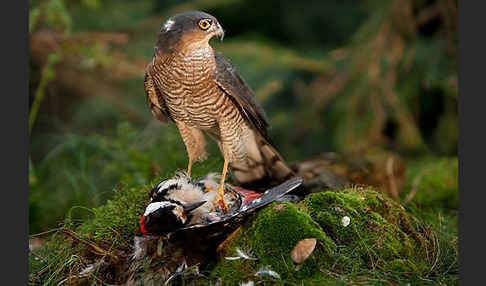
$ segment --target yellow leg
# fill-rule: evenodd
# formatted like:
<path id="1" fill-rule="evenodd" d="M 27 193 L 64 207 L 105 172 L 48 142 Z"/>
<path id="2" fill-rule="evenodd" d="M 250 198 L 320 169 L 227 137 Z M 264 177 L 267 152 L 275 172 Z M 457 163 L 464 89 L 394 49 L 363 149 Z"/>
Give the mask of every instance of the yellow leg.
<path id="1" fill-rule="evenodd" d="M 192 158 L 189 158 L 188 168 L 187 169 L 187 173 L 188 177 L 191 177 L 192 165 L 193 163 Z"/>
<path id="2" fill-rule="evenodd" d="M 224 198 L 224 184 L 228 166 L 228 161 L 226 158 L 224 161 L 224 165 L 221 180 L 220 185 L 218 191 L 218 192 L 223 203 L 224 210 L 225 212 L 228 211 L 228 207 L 226 202 Z"/>

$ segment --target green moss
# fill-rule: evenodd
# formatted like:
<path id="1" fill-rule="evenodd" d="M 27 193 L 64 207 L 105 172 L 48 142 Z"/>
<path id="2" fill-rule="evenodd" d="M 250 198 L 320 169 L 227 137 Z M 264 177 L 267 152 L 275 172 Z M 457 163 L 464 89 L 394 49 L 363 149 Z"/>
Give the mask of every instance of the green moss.
<path id="1" fill-rule="evenodd" d="M 345 260 L 339 264 L 344 270 L 355 271 L 363 267 L 379 267 L 421 273 L 425 270 L 421 262 L 422 256 L 426 254 L 426 246 L 430 243 L 426 237 L 417 230 L 421 227 L 419 222 L 407 213 L 403 207 L 384 195 L 376 192 L 370 188 L 355 187 L 338 192 L 325 192 L 312 195 L 301 202 L 302 207 L 308 209 L 311 216 L 336 243 L 341 246 L 339 249 Z M 346 216 L 350 218 L 349 226 L 343 226 L 342 219 Z M 408 263 L 399 263 L 400 259 L 405 259 Z M 397 265 L 404 266 L 397 269 Z"/>
<path id="2" fill-rule="evenodd" d="M 405 189 L 404 196 L 408 194 L 416 187 L 415 194 L 411 201 L 421 207 L 443 207 L 451 209 L 458 209 L 458 161 L 457 157 L 451 157 L 449 158 L 428 158 L 408 163 L 407 180 L 409 183 Z M 414 179 L 417 185 L 414 188 Z"/>
<path id="3" fill-rule="evenodd" d="M 41 282 L 45 285 L 57 285 L 72 273 L 77 273 L 92 263 L 99 261 L 100 255 L 93 255 L 93 248 L 87 245 L 88 243 L 114 254 L 119 249 L 129 250 L 134 235 L 139 235 L 139 220 L 147 204 L 149 191 L 148 187 L 129 187 L 115 190 L 114 200 L 108 200 L 105 205 L 90 210 L 92 217 L 86 220 L 80 225 L 76 225 L 70 214 L 61 228 L 51 236 L 43 247 L 35 251 L 35 255 L 30 252 L 29 263 L 29 270 L 31 282 Z M 93 275 L 88 278 L 87 286 L 100 283 L 93 279 L 97 279 L 97 275 Z"/>
<path id="4" fill-rule="evenodd" d="M 441 281 L 446 284 L 451 284 L 451 274 L 458 272 L 457 260 L 458 246 L 457 239 L 458 180 L 458 161 L 457 157 L 441 158 L 428 157 L 417 160 L 408 162 L 407 177 L 408 185 L 402 194 L 406 201 L 411 198 L 410 202 L 406 205 L 408 210 L 420 219 L 428 224 L 433 231 L 437 239 L 434 247 L 438 250 L 434 254 L 435 264 L 431 272 L 435 276 Z M 412 198 L 411 192 L 415 192 Z"/>
<path id="5" fill-rule="evenodd" d="M 271 206 L 262 211 L 258 218 L 252 226 L 253 231 L 250 238 L 250 245 L 260 257 L 260 263 L 267 265 L 272 265 L 272 269 L 280 273 L 284 273 L 284 277 L 292 275 L 297 278 L 310 277 L 315 273 L 319 266 L 324 265 L 328 266 L 331 260 L 329 256 L 336 252 L 336 245 L 322 230 L 317 223 L 313 221 L 309 215 L 299 210 L 293 204 L 285 204 L 285 208 L 277 209 Z M 293 262 L 290 257 L 290 252 L 297 242 L 306 238 L 316 238 L 318 242 L 316 247 L 316 251 L 312 257 L 304 262 L 303 267 L 298 271 L 293 271 Z"/>
<path id="6" fill-rule="evenodd" d="M 247 281 L 258 269 L 262 265 L 271 265 L 272 269 L 280 274 L 284 282 L 312 284 L 318 281 L 336 281 L 335 276 L 337 272 L 343 275 L 356 275 L 363 274 L 376 276 L 376 270 L 407 278 L 420 277 L 426 274 L 433 262 L 431 258 L 435 253 L 432 244 L 434 236 L 421 222 L 407 212 L 402 206 L 386 196 L 369 188 L 355 187 L 336 192 L 329 191 L 310 195 L 303 201 L 295 205 L 289 203 L 281 204 L 275 203 L 261 211 L 253 221 L 245 224 L 240 232 L 226 248 L 225 256 L 235 256 L 237 247 L 243 249 L 251 248 L 258 261 L 241 260 L 235 261 L 221 260 L 211 274 L 212 281 L 220 277 L 224 285 Z M 290 251 L 300 239 L 315 237 L 318 243 L 313 253 L 300 267 L 296 267 L 290 257 Z M 342 221 L 345 216 L 350 217 L 350 223 L 344 226 Z M 252 276 L 253 280 L 259 279 Z"/>
<path id="7" fill-rule="evenodd" d="M 118 247 L 122 241 L 131 245 L 132 236 L 139 235 L 139 221 L 143 213 L 148 201 L 149 190 L 141 188 L 129 188 L 115 191 L 115 199 L 109 201 L 104 205 L 93 209 L 94 217 L 80 226 L 77 230 L 79 233 L 88 234 L 91 239 L 104 242 L 104 243 Z"/>
<path id="8" fill-rule="evenodd" d="M 325 234 L 317 223 L 307 214 L 292 204 L 288 203 L 281 204 L 273 203 L 259 213 L 255 220 L 244 225 L 236 238 L 232 240 L 225 255 L 232 256 L 236 254 L 236 248 L 245 249 L 252 249 L 252 255 L 258 257 L 259 261 L 244 260 L 230 261 L 222 259 L 210 275 L 214 279 L 221 278 L 224 285 L 233 285 L 238 281 L 246 281 L 256 272 L 261 265 L 270 265 L 271 269 L 279 273 L 284 280 L 305 279 L 310 279 L 319 274 L 319 267 L 329 267 L 334 260 L 333 256 L 336 251 L 336 244 Z M 306 238 L 317 238 L 317 244 L 314 251 L 306 261 L 297 270 L 290 256 L 290 252 L 297 242 Z"/>

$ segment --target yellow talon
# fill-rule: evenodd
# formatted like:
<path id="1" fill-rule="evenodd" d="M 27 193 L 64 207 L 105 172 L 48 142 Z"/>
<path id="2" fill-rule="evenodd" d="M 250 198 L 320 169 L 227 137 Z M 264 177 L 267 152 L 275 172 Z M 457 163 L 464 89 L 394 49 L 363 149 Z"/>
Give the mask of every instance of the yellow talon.
<path id="1" fill-rule="evenodd" d="M 189 177 L 191 177 L 192 166 L 193 162 L 191 158 L 189 158 L 188 166 L 187 171 L 188 178 Z"/>
<path id="2" fill-rule="evenodd" d="M 218 192 L 223 203 L 223 208 L 224 212 L 226 212 L 228 211 L 228 207 L 224 197 L 224 184 L 229 162 L 225 157 L 224 163 L 222 175 L 220 185 L 218 191 Z"/>
<path id="3" fill-rule="evenodd" d="M 220 196 L 220 198 L 223 204 L 223 208 L 224 212 L 227 212 L 228 211 L 228 207 L 224 197 L 224 191 L 222 185 L 218 190 L 218 192 Z"/>

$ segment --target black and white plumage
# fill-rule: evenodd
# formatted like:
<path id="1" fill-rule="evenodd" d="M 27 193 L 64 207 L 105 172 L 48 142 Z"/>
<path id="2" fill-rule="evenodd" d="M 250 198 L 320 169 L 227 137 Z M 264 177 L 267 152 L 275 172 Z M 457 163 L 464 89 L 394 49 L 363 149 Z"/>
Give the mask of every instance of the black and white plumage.
<path id="1" fill-rule="evenodd" d="M 276 200 L 280 199 L 288 193 L 298 187 L 302 182 L 302 178 L 298 177 L 288 180 L 281 184 L 262 193 L 255 192 L 226 184 L 225 200 L 228 204 L 229 211 L 225 213 L 217 191 L 218 185 L 217 176 L 211 174 L 199 180 L 190 179 L 185 173 L 178 173 L 176 177 L 163 181 L 152 190 L 150 202 L 140 222 L 140 228 L 143 234 L 164 235 L 169 233 L 207 228 L 212 229 L 211 235 L 216 235 L 226 228 L 234 227 L 248 214 Z"/>
<path id="2" fill-rule="evenodd" d="M 215 209 L 219 196 L 217 190 L 219 186 L 216 181 L 220 178 L 216 173 L 211 173 L 202 179 L 196 180 L 192 179 L 183 172 L 177 172 L 175 177 L 162 182 L 152 189 L 150 197 L 150 203 L 165 202 L 169 202 L 175 204 L 182 204 L 187 205 L 196 204 L 200 202 L 204 202 L 201 206 L 191 211 L 189 223 L 194 223 L 199 222 L 202 218 L 203 214 L 208 213 Z"/>

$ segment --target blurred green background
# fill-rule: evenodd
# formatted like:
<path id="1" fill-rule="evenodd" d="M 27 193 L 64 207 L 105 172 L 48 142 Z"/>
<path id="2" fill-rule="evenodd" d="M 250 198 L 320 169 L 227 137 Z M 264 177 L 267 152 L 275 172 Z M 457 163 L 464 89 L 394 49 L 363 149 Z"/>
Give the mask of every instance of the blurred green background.
<path id="1" fill-rule="evenodd" d="M 457 0 L 346 0 L 284 1 L 201 0 L 197 1 L 115 0 L 31 0 L 29 14 L 30 51 L 29 112 L 30 149 L 29 160 L 29 198 L 30 234 L 56 227 L 66 214 L 82 217 L 90 213 L 82 207 L 98 206 L 112 197 L 114 187 L 149 184 L 176 169 L 185 168 L 187 163 L 185 148 L 174 125 L 164 126 L 153 118 L 146 104 L 143 86 L 144 68 L 152 56 L 157 33 L 166 18 L 185 10 L 203 10 L 217 17 L 226 32 L 224 42 L 213 41 L 212 46 L 230 59 L 253 89 L 268 115 L 271 123 L 270 133 L 281 153 L 290 162 L 297 162 L 325 152 L 355 152 L 378 147 L 398 153 L 409 161 L 436 156 L 457 156 Z M 210 145 L 211 159 L 203 165 L 215 172 L 220 172 L 222 160 L 215 144 Z M 195 172 L 202 171 L 197 163 Z"/>

